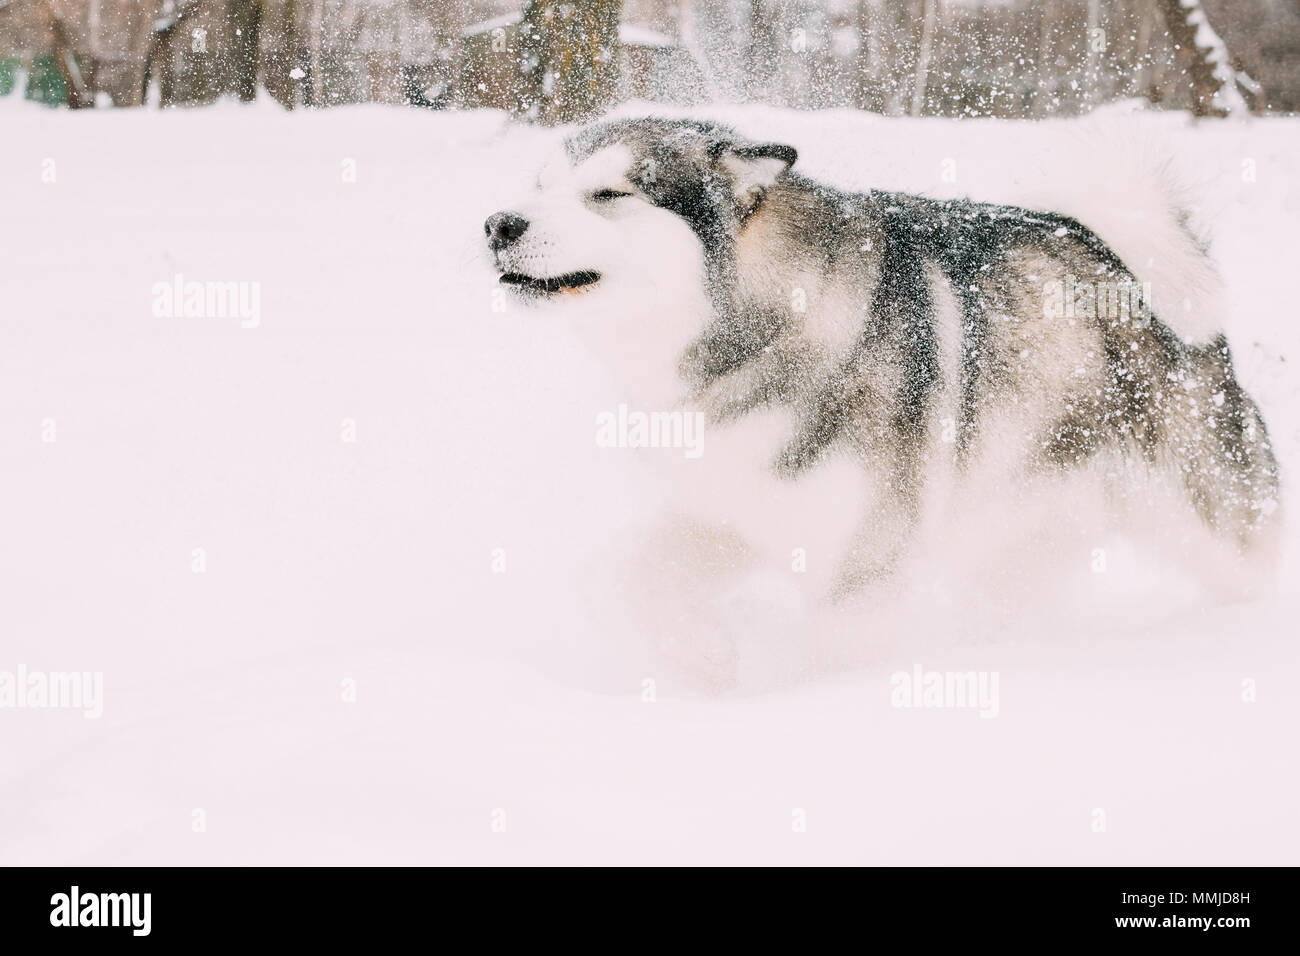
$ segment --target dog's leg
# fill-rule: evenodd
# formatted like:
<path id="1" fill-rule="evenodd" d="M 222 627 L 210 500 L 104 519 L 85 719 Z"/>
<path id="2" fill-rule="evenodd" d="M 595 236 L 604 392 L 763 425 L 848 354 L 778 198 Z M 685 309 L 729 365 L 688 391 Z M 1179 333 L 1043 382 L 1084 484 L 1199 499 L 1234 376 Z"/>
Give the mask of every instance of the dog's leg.
<path id="1" fill-rule="evenodd" d="M 1179 398 L 1187 408 L 1175 421 L 1174 443 L 1180 454 L 1182 486 L 1188 501 L 1213 540 L 1208 550 L 1221 553 L 1214 572 L 1201 576 L 1222 596 L 1237 600 L 1270 592 L 1280 543 L 1280 525 L 1277 464 L 1259 408 L 1236 381 L 1226 340 L 1221 337 L 1197 351 L 1192 360 L 1193 373 Z"/>
<path id="2" fill-rule="evenodd" d="M 843 599 L 865 587 L 876 587 L 891 583 L 899 564 L 914 541 L 922 511 L 922 495 L 924 487 L 924 471 L 921 456 L 913 452 L 905 452 L 885 468 L 878 481 L 874 500 L 862 522 L 853 544 L 842 562 L 840 575 L 832 595 L 835 600 Z"/>

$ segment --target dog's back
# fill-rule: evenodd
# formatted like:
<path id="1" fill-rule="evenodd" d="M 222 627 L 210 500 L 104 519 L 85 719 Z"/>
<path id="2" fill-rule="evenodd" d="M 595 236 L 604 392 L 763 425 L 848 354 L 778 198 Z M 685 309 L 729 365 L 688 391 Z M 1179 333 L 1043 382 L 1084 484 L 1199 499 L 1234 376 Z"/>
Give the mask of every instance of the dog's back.
<path id="1" fill-rule="evenodd" d="M 776 474 L 796 481 L 827 459 L 849 455 L 867 466 L 877 485 L 876 499 L 848 555 L 837 589 L 847 591 L 892 573 L 923 517 L 956 490 L 1026 495 L 1065 472 L 1092 471 L 1104 482 L 1116 518 L 1159 501 L 1188 504 L 1213 537 L 1233 556 L 1257 556 L 1271 547 L 1277 502 L 1277 467 L 1259 411 L 1236 380 L 1226 339 L 1219 333 L 1203 343 L 1188 343 L 1154 311 L 1152 291 L 1100 237 L 1070 217 L 1012 207 L 884 193 L 845 194 L 790 175 L 770 189 L 737 241 L 738 281 L 732 318 L 697 340 L 683 365 L 716 424 L 777 404 L 793 412 L 791 433 L 771 459 Z"/>

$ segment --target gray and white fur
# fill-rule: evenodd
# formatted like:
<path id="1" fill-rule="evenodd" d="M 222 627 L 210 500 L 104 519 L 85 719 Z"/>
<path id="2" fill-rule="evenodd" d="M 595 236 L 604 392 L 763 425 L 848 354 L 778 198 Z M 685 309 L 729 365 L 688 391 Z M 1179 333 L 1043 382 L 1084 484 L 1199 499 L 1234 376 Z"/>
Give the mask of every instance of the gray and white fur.
<path id="1" fill-rule="evenodd" d="M 614 121 L 581 129 L 542 173 L 535 196 L 486 223 L 489 247 L 504 282 L 527 297 L 567 305 L 625 367 L 646 401 L 703 410 L 713 437 L 762 417 L 777 423 L 757 435 L 761 454 L 728 480 L 736 490 L 761 477 L 789 486 L 813 481 L 820 470 L 851 463 L 868 494 L 836 515 L 846 528 L 826 591 L 840 597 L 892 576 L 925 522 L 957 496 L 1043 498 L 1066 476 L 1083 476 L 1102 492 L 1117 522 L 1151 509 L 1153 501 L 1194 516 L 1208 544 L 1244 573 L 1248 593 L 1269 574 L 1279 521 L 1277 467 L 1261 412 L 1235 379 L 1228 341 L 1216 325 L 1180 333 L 1165 316 L 1084 307 L 1053 315 L 1043 307 L 1048 286 L 1127 288 L 1143 281 L 1113 249 L 1143 249 L 1141 232 L 1112 245 L 1073 217 L 1015 207 L 877 191 L 852 194 L 794 173 L 795 148 L 745 139 L 727 127 L 706 122 L 649 118 Z M 1180 224 L 1161 223 L 1149 241 L 1177 234 L 1183 246 L 1150 250 L 1197 281 L 1213 279 L 1213 265 Z M 627 324 L 611 311 L 620 282 L 626 294 L 658 302 L 659 317 Z M 755 511 L 754 525 L 781 521 L 773 497 Z M 1166 551 L 1186 550 L 1188 537 L 1180 531 Z"/>

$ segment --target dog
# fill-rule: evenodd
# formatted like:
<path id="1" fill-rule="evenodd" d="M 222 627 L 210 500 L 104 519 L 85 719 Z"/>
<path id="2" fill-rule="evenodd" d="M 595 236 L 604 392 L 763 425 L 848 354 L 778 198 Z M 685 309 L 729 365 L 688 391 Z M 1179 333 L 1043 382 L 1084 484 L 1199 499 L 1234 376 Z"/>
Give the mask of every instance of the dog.
<path id="1" fill-rule="evenodd" d="M 1218 563 L 1200 561 L 1204 581 L 1249 595 L 1265 589 L 1278 544 L 1279 474 L 1261 411 L 1238 383 L 1214 299 L 1222 290 L 1208 255 L 1177 211 L 1101 235 L 1065 213 L 881 191 L 847 192 L 802 176 L 793 146 L 751 139 L 708 121 L 646 118 L 609 121 L 578 129 L 540 172 L 534 195 L 486 219 L 485 238 L 501 283 L 523 299 L 568 314 L 618 368 L 641 408 L 697 410 L 708 424 L 702 462 L 677 462 L 674 480 L 694 528 L 710 514 L 723 529 L 696 550 L 711 553 L 722 538 L 825 556 L 816 591 L 832 603 L 893 579 L 924 530 L 961 500 L 978 503 L 996 495 L 1043 510 L 1049 522 L 1071 509 L 1079 482 L 1096 492 L 1110 524 L 1132 527 L 1145 517 L 1165 555 L 1214 552 Z M 1181 310 L 1161 305 L 1191 291 L 1198 306 Z"/>

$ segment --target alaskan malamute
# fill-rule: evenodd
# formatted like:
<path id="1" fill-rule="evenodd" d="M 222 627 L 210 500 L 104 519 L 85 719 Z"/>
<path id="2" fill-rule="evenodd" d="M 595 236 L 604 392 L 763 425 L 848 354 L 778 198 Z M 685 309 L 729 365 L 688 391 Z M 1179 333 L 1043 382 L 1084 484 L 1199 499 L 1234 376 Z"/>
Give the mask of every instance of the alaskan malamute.
<path id="1" fill-rule="evenodd" d="M 825 570 L 821 592 L 835 599 L 891 578 L 925 525 L 961 494 L 983 501 L 998 495 L 1061 514 L 1072 508 L 1063 478 L 1084 478 L 1105 501 L 1111 518 L 1125 524 L 1159 507 L 1167 554 L 1215 549 L 1248 592 L 1266 586 L 1279 521 L 1277 468 L 1261 413 L 1235 379 L 1227 341 L 1203 291 L 1218 282 L 1208 256 L 1176 215 L 1103 237 L 1079 220 L 1048 211 L 876 191 L 850 194 L 793 173 L 794 147 L 748 140 L 716 123 L 652 118 L 608 122 L 579 130 L 540 174 L 535 195 L 487 219 L 484 232 L 501 282 L 527 298 L 559 303 L 623 369 L 632 403 L 646 410 L 698 410 L 708 425 L 701 461 L 682 461 L 678 489 L 698 486 L 712 503 L 692 516 L 727 514 L 725 536 L 805 556 Z M 754 456 L 747 462 L 722 452 L 733 434 Z M 797 488 L 812 489 L 809 511 L 793 505 Z M 851 476 L 838 484 L 819 477 L 847 466 Z M 1218 585 L 1230 580 L 1219 566 L 1208 577 Z M 1188 301 L 1174 316 L 1159 303 Z"/>

